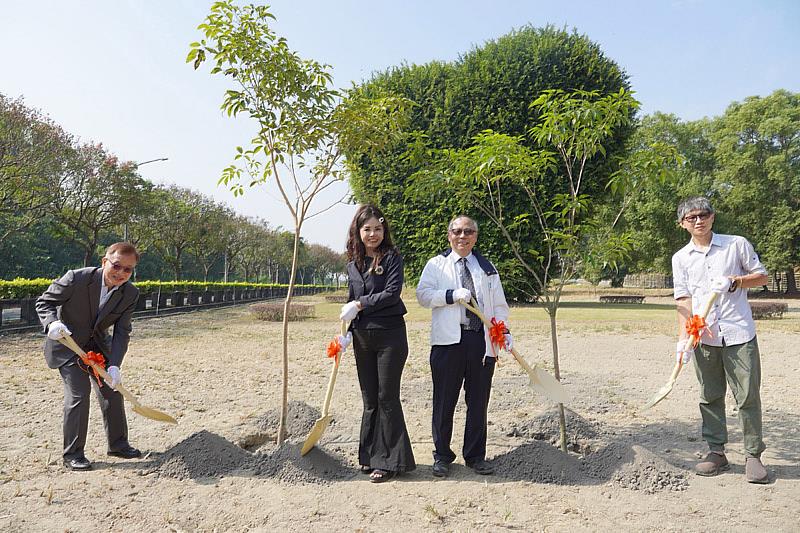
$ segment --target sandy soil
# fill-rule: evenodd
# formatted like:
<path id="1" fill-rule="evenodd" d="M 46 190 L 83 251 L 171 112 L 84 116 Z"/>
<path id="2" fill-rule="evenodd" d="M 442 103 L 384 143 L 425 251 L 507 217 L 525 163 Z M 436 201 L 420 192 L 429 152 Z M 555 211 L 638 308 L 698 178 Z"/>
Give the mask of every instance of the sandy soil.
<path id="1" fill-rule="evenodd" d="M 690 467 L 706 449 L 699 436 L 696 377 L 686 371 L 667 400 L 647 412 L 638 408 L 665 383 L 671 369 L 675 318 L 668 298 L 647 300 L 649 305 L 606 308 L 565 307 L 559 316 L 563 380 L 575 400 L 569 405 L 570 454 L 563 454 L 551 445 L 557 432 L 552 405 L 532 392 L 522 371 L 510 358 L 496 371 L 490 413 L 488 453 L 498 467 L 496 476 L 476 476 L 458 460 L 446 481 L 431 477 L 430 378 L 427 358 L 428 314 L 408 298 L 410 354 L 402 389 L 405 413 L 419 468 L 397 480 L 376 486 L 355 470 L 361 402 L 352 358 L 343 359 L 331 408 L 335 419 L 314 451 L 300 459 L 298 446 L 319 414 L 330 369 L 324 346 L 337 329 L 337 306 L 318 302 L 317 318 L 291 325 L 290 439 L 281 449 L 272 444 L 280 389 L 280 325 L 255 321 L 242 307 L 136 321 L 131 347 L 123 368 L 126 385 L 143 403 L 175 415 L 180 424 L 167 426 L 128 412 L 132 444 L 144 450 L 145 458 L 128 461 L 107 456 L 99 409 L 92 405 L 87 455 L 96 469 L 86 473 L 67 472 L 61 465 L 61 383 L 57 372 L 46 369 L 37 333 L 0 337 L 0 531 L 304 531 L 416 531 L 421 530 L 624 531 L 796 531 L 800 493 L 800 414 L 798 410 L 800 302 L 792 302 L 784 319 L 758 322 L 764 370 L 763 397 L 767 464 L 775 481 L 760 487 L 744 482 L 741 437 L 732 398 L 728 398 L 731 471 L 714 478 L 696 477 Z M 547 316 L 539 309 L 514 308 L 511 321 L 518 349 L 529 360 L 551 368 Z M 464 417 L 463 403 L 456 414 L 454 450 L 460 450 Z"/>

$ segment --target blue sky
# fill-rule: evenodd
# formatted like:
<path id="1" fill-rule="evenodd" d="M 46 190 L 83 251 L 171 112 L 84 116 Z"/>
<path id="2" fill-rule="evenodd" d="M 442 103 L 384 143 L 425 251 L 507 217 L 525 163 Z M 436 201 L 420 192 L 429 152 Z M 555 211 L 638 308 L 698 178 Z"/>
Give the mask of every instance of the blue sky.
<path id="1" fill-rule="evenodd" d="M 563 1 L 371 1 L 275 0 L 269 4 L 277 19 L 275 30 L 303 55 L 331 65 L 337 86 L 346 86 L 394 65 L 455 59 L 472 48 L 526 24 L 566 27 L 587 35 L 628 73 L 643 112 L 667 111 L 687 120 L 722 114 L 729 103 L 753 95 L 766 95 L 779 88 L 800 91 L 800 2 L 789 0 Z M 255 188 L 237 200 L 217 182 L 221 169 L 231 162 L 235 146 L 246 143 L 254 129 L 247 119 L 230 119 L 218 110 L 227 82 L 184 64 L 189 43 L 200 38 L 196 26 L 203 21 L 211 2 L 188 0 L 0 0 L 0 92 L 11 97 L 24 96 L 28 105 L 39 109 L 84 141 L 100 141 L 121 158 L 138 162 L 167 156 L 170 160 L 141 166 L 141 175 L 157 183 L 175 183 L 214 196 L 243 214 L 262 217 L 275 226 L 291 227 L 290 217 L 273 192 Z M 355 207 L 341 205 L 310 221 L 302 233 L 307 240 L 343 249 L 346 229 Z M 346 190 L 345 184 L 320 201 L 320 208 Z"/>

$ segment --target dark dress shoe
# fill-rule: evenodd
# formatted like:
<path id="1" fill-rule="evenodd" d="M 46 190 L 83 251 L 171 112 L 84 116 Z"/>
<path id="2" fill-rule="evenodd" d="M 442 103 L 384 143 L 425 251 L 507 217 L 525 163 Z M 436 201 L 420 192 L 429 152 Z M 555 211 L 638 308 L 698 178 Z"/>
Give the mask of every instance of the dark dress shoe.
<path id="1" fill-rule="evenodd" d="M 141 457 L 141 452 L 137 449 L 129 445 L 119 450 L 107 451 L 108 455 L 113 456 L 120 457 L 125 459 L 129 459 Z"/>
<path id="2" fill-rule="evenodd" d="M 492 475 L 494 472 L 494 467 L 488 462 L 482 459 L 476 461 L 465 463 L 470 468 L 476 473 L 480 475 Z"/>
<path id="3" fill-rule="evenodd" d="M 92 469 L 91 462 L 87 458 L 83 457 L 77 457 L 79 458 L 68 459 L 64 458 L 63 461 L 64 466 L 74 471 L 87 471 Z"/>
<path id="4" fill-rule="evenodd" d="M 437 477 L 447 477 L 449 474 L 449 465 L 441 460 L 435 460 L 432 469 L 433 475 Z"/>

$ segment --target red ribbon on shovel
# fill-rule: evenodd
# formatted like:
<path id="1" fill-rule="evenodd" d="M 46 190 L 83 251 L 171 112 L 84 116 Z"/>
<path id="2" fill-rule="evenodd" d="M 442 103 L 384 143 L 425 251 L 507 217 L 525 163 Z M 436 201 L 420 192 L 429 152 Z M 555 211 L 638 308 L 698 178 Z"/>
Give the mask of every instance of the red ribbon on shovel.
<path id="1" fill-rule="evenodd" d="M 328 344 L 327 351 L 327 356 L 330 358 L 335 358 L 335 360 L 338 364 L 342 351 L 342 348 L 339 342 L 338 338 L 334 337 L 334 339 Z"/>
<path id="2" fill-rule="evenodd" d="M 88 367 L 83 370 L 94 376 L 97 381 L 99 386 L 101 387 L 104 385 L 96 368 L 97 365 L 104 370 L 106 370 L 106 364 L 105 357 L 100 352 L 88 351 L 85 356 L 78 354 L 80 359 Z"/>

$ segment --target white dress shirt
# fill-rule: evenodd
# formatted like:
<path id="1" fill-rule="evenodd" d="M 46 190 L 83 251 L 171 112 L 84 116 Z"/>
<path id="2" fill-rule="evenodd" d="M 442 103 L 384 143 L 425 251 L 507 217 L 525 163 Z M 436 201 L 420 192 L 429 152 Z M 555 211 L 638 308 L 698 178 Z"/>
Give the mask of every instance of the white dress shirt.
<path id="1" fill-rule="evenodd" d="M 766 274 L 766 270 L 760 261 L 750 242 L 743 237 L 732 235 L 712 234 L 711 243 L 707 250 L 703 250 L 691 241 L 672 256 L 672 264 L 674 287 L 674 298 L 692 297 L 692 314 L 701 314 L 706 303 L 711 295 L 710 280 L 717 277 L 740 276 L 756 273 Z M 747 298 L 747 289 L 738 289 L 732 293 L 726 292 L 718 297 L 706 320 L 710 330 L 704 332 L 701 338 L 702 343 L 713 346 L 736 345 L 745 343 L 753 339 L 756 334 L 755 325 Z"/>
<path id="2" fill-rule="evenodd" d="M 100 296 L 99 300 L 98 313 L 102 310 L 104 306 L 115 290 L 116 291 L 120 286 L 115 286 L 109 290 L 106 285 L 104 279 L 101 283 Z"/>

